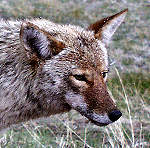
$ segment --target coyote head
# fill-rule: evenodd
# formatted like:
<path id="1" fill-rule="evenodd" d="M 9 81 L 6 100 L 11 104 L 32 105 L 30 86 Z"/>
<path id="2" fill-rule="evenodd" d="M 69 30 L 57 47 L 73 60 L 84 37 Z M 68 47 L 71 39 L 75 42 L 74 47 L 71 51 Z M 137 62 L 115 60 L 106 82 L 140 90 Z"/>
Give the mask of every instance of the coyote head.
<path id="1" fill-rule="evenodd" d="M 117 120 L 121 117 L 122 113 L 118 110 L 115 104 L 109 94 L 107 90 L 106 82 L 107 74 L 109 70 L 108 61 L 108 57 L 106 48 L 112 36 L 119 26 L 123 21 L 128 10 L 124 10 L 124 11 L 109 17 L 103 19 L 91 25 L 86 29 L 81 28 L 76 26 L 68 25 L 59 25 L 46 21 L 40 22 L 40 20 L 33 21 L 24 23 L 21 28 L 20 35 L 21 42 L 25 49 L 27 56 L 30 60 L 33 65 L 34 62 L 34 68 L 33 68 L 35 72 L 34 79 L 37 77 L 38 81 L 34 82 L 33 91 L 34 96 L 40 100 L 42 97 L 43 106 L 46 106 L 47 112 L 51 112 L 55 113 L 67 111 L 71 108 L 76 110 L 84 116 L 97 125 L 103 126 L 111 123 Z"/>

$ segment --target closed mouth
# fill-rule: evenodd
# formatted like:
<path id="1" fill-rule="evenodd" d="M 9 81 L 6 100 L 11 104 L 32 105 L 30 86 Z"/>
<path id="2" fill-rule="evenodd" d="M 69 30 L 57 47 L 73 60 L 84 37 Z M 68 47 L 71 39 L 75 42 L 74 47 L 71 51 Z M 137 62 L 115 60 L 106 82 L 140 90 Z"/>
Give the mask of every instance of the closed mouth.
<path id="1" fill-rule="evenodd" d="M 111 123 L 113 122 L 109 119 L 109 118 L 107 114 L 101 115 L 97 114 L 94 112 L 90 110 L 84 111 L 78 110 L 76 111 L 80 112 L 80 114 L 86 117 L 94 124 L 98 126 L 105 126 Z"/>
<path id="2" fill-rule="evenodd" d="M 109 124 L 110 123 L 101 123 L 96 121 L 92 119 L 89 119 L 91 122 L 92 123 L 98 126 L 105 126 Z"/>
<path id="3" fill-rule="evenodd" d="M 97 114 L 93 112 L 92 116 L 89 118 L 88 119 L 93 123 L 96 125 L 101 126 L 105 126 L 113 122 L 109 119 L 109 118 L 107 114 L 101 115 Z"/>

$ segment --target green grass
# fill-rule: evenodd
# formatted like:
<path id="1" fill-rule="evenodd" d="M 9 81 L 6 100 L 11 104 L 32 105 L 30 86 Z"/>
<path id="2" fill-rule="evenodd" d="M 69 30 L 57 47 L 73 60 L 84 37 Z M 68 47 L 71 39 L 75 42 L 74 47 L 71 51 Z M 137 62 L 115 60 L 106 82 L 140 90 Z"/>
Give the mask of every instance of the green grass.
<path id="1" fill-rule="evenodd" d="M 46 119 L 42 119 L 38 121 L 30 121 L 13 127 L 0 135 L 0 147 L 16 148 L 44 148 L 54 147 L 67 148 L 91 147 L 98 148 L 113 147 L 117 148 L 124 147 L 141 147 L 145 148 L 150 146 L 149 140 L 150 134 L 150 58 L 150 53 L 149 49 L 150 45 L 150 30 L 149 26 L 150 14 L 149 3 L 148 1 L 134 0 L 125 0 L 121 1 L 113 0 L 112 1 L 106 0 L 87 0 L 83 1 L 77 0 L 20 0 L 0 0 L 0 17 L 18 19 L 36 17 L 42 17 L 60 23 L 68 23 L 82 26 L 83 27 L 88 27 L 88 25 L 102 18 L 118 12 L 128 7 L 129 11 L 125 23 L 122 24 L 114 36 L 113 40 L 108 49 L 109 54 L 112 61 L 116 61 L 115 65 L 117 68 L 111 68 L 110 77 L 108 80 L 108 86 L 111 96 L 115 99 L 117 104 L 123 115 L 121 119 L 115 123 L 106 127 L 98 127 L 90 123 L 83 117 L 75 111 L 61 115 L 56 115 Z"/>

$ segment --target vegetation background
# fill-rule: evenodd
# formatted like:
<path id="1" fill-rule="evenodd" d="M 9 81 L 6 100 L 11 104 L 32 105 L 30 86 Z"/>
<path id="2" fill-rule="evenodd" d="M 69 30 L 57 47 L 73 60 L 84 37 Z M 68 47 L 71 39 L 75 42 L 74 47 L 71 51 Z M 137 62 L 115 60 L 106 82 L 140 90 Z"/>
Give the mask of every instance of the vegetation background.
<path id="1" fill-rule="evenodd" d="M 79 25 L 86 28 L 90 24 L 102 18 L 116 13 L 128 7 L 129 11 L 127 17 L 114 36 L 108 50 L 110 57 L 111 68 L 108 80 L 108 87 L 112 96 L 123 113 L 123 117 L 115 123 L 106 127 L 99 127 L 90 123 L 75 111 L 60 115 L 52 116 L 49 118 L 36 121 L 30 121 L 16 126 L 0 134 L 0 147 L 13 148 L 70 148 L 91 147 L 96 148 L 107 147 L 118 148 L 131 147 L 136 148 L 143 147 L 141 148 L 150 147 L 150 1 L 148 0 L 0 0 L 0 18 L 10 19 L 21 19 L 35 17 L 40 17 L 48 19 L 57 23 Z"/>

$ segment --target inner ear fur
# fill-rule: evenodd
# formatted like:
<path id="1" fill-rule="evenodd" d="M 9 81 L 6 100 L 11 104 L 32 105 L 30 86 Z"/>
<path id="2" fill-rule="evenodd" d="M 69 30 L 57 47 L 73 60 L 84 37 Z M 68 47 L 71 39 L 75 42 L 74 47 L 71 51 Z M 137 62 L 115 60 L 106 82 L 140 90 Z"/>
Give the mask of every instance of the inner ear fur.
<path id="1" fill-rule="evenodd" d="M 47 60 L 45 59 L 50 59 L 51 57 L 56 55 L 60 53 L 65 47 L 64 43 L 61 42 L 55 39 L 54 37 L 44 30 L 41 29 L 37 26 L 29 22 L 26 22 L 21 25 L 20 34 L 20 39 L 21 43 L 24 47 L 26 51 L 29 58 L 34 57 L 36 56 L 38 59 Z"/>
<path id="2" fill-rule="evenodd" d="M 102 19 L 98 21 L 93 24 L 91 24 L 88 28 L 88 30 L 92 30 L 94 32 L 95 36 L 95 38 L 102 40 L 105 44 L 108 44 L 110 39 L 111 39 L 114 33 L 123 21 L 125 17 L 128 10 L 129 9 L 126 9 L 116 14 Z"/>

